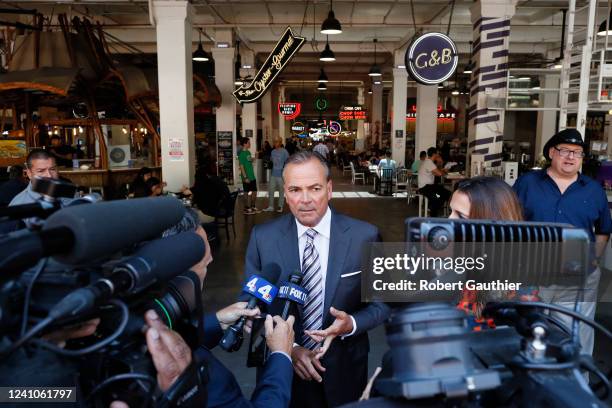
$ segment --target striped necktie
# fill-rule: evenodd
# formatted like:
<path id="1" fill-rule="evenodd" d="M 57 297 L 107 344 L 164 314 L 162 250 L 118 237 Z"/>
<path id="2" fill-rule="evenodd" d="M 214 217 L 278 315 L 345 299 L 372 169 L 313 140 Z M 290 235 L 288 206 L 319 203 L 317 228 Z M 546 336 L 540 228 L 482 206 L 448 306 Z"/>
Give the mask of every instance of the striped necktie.
<path id="1" fill-rule="evenodd" d="M 318 330 L 322 328 L 323 303 L 322 288 L 322 277 L 320 271 L 321 268 L 319 259 L 319 255 L 314 244 L 314 238 L 317 233 L 313 228 L 306 231 L 307 240 L 303 254 L 302 271 L 304 278 L 304 287 L 308 293 L 307 299 L 304 306 L 302 320 L 304 330 Z M 306 348 L 313 350 L 320 345 L 307 335 L 303 334 L 302 345 Z"/>

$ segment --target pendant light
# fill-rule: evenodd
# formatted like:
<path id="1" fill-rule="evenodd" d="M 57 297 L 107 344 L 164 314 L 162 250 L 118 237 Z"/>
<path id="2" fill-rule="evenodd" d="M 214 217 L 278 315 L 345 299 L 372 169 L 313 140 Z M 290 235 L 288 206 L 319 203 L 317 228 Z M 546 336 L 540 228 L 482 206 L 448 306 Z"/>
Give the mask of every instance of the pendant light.
<path id="1" fill-rule="evenodd" d="M 318 83 L 317 89 L 320 91 L 324 91 L 327 90 L 327 87 L 325 83 Z"/>
<path id="2" fill-rule="evenodd" d="M 333 9 L 333 0 L 330 3 L 330 10 L 327 19 L 322 23 L 320 33 L 328 35 L 333 35 L 342 33 L 341 23 L 336 19 Z"/>
<path id="3" fill-rule="evenodd" d="M 469 41 L 470 49 L 470 55 L 468 63 L 465 68 L 464 70 L 464 74 L 471 74 L 472 72 L 473 67 L 473 63 L 471 59 L 472 55 L 472 46 L 473 42 L 471 41 Z"/>
<path id="4" fill-rule="evenodd" d="M 327 37 L 326 45 L 324 49 L 321 53 L 320 56 L 320 61 L 329 62 L 335 61 L 336 60 L 335 55 L 331 49 L 329 45 L 328 39 Z"/>
<path id="5" fill-rule="evenodd" d="M 201 31 L 200 29 L 198 30 L 199 34 L 199 43 L 197 49 L 193 52 L 192 56 L 192 60 L 194 61 L 201 62 L 205 62 L 210 60 L 209 56 L 203 48 L 201 38 Z"/>
<path id="6" fill-rule="evenodd" d="M 328 82 L 328 78 L 323 68 L 321 68 L 320 71 L 320 75 L 318 79 L 318 82 L 321 83 L 326 83 Z"/>
<path id="7" fill-rule="evenodd" d="M 375 49 L 374 59 L 375 57 L 374 65 L 371 67 L 368 75 L 374 77 L 382 76 L 381 71 L 376 62 L 376 49 L 377 39 L 376 39 L 373 40 Z"/>
<path id="8" fill-rule="evenodd" d="M 240 43 L 239 39 L 236 42 L 237 55 L 235 63 L 235 71 L 234 73 L 235 79 L 234 83 L 236 86 L 240 86 L 244 84 L 244 82 L 241 77 L 240 74 L 240 69 L 242 65 L 241 61 L 240 48 L 239 50 Z"/>

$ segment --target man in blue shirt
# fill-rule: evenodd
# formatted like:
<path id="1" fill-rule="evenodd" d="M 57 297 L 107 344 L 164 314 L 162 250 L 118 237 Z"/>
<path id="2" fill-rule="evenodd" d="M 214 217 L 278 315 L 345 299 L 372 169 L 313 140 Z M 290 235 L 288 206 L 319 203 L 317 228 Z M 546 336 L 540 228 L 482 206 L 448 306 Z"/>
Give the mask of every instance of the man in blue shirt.
<path id="1" fill-rule="evenodd" d="M 602 187 L 595 181 L 579 173 L 584 155 L 584 143 L 581 135 L 576 129 L 565 129 L 552 137 L 544 146 L 543 155 L 552 162 L 549 168 L 528 173 L 520 177 L 513 186 L 523 207 L 525 219 L 531 221 L 566 223 L 586 230 L 592 242 L 596 243 L 596 253 L 598 257 L 602 255 L 612 229 L 612 222 L 607 197 Z M 547 291 L 545 287 L 541 292 L 542 300 L 573 308 L 574 300 L 563 296 L 560 290 Z M 593 330 L 581 323 L 580 336 L 584 352 L 592 353 L 594 337 Z M 595 312 L 595 303 L 593 298 L 591 302 L 581 302 L 582 313 L 592 318 Z M 587 285 L 592 281 L 596 285 L 599 278 L 599 269 L 589 274 Z"/>

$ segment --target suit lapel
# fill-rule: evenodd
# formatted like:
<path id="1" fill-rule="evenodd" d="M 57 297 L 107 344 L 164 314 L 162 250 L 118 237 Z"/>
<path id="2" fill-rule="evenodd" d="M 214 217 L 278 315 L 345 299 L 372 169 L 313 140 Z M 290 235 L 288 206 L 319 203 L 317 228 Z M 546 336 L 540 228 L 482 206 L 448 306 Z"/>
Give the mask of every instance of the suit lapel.
<path id="1" fill-rule="evenodd" d="M 282 233 L 279 237 L 277 244 L 282 260 L 282 269 L 281 280 L 287 280 L 288 276 L 295 271 L 300 271 L 299 249 L 298 245 L 297 226 L 293 216 L 286 216 L 287 220 L 283 228 Z"/>
<path id="2" fill-rule="evenodd" d="M 342 269 L 349 249 L 349 235 L 346 231 L 350 228 L 344 225 L 336 214 L 332 211 L 328 262 L 326 278 L 323 328 L 328 326 L 328 321 L 331 320 L 331 316 L 328 312 L 334 298 L 336 290 L 341 278 Z"/>

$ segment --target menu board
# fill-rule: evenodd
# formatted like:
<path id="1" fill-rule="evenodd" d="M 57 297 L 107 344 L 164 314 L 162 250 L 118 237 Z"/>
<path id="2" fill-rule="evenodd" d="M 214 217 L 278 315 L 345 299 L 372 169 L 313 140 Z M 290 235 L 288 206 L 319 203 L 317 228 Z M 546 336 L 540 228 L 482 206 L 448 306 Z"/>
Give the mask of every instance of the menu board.
<path id="1" fill-rule="evenodd" d="M 228 185 L 233 185 L 234 181 L 233 168 L 233 131 L 217 131 L 217 175 L 225 180 Z"/>

